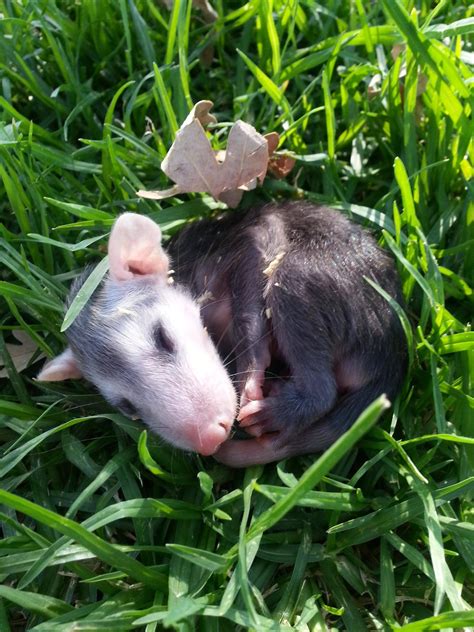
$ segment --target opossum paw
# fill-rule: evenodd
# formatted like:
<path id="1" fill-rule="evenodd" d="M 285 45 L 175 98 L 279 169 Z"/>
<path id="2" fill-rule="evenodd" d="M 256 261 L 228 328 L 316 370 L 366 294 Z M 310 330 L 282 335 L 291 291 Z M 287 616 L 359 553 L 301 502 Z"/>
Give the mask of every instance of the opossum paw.
<path id="1" fill-rule="evenodd" d="M 246 403 L 245 405 L 241 406 L 237 419 L 240 423 L 240 427 L 244 427 L 253 423 L 254 423 L 253 419 L 256 414 L 260 413 L 265 410 L 266 406 L 265 400 L 260 399 L 258 400 L 253 400 Z"/>
<path id="2" fill-rule="evenodd" d="M 241 410 L 238 418 L 240 427 L 245 429 L 247 433 L 256 438 L 262 438 L 271 437 L 273 441 L 285 432 L 286 426 L 276 411 L 276 398 L 268 397 L 263 400 L 251 402 L 243 409 Z"/>
<path id="3" fill-rule="evenodd" d="M 254 400 L 249 402 L 240 409 L 237 419 L 239 422 L 240 427 L 247 427 L 259 423 L 270 416 L 272 399 L 268 397 L 264 399 Z"/>
<path id="4" fill-rule="evenodd" d="M 264 373 L 261 371 L 255 371 L 245 382 L 241 395 L 240 402 L 241 411 L 245 407 L 250 403 L 263 399 L 263 393 L 262 389 L 264 378 Z"/>

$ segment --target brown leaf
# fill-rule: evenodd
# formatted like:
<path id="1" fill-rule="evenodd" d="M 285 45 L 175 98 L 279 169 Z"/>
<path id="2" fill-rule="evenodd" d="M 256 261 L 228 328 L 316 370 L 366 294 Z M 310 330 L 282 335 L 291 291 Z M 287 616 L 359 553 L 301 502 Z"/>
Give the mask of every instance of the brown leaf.
<path id="1" fill-rule="evenodd" d="M 374 97 L 380 95 L 382 86 L 382 74 L 378 73 L 373 75 L 371 79 L 367 88 L 367 92 L 369 99 Z"/>
<path id="2" fill-rule="evenodd" d="M 242 189 L 237 189 L 235 190 L 223 191 L 219 196 L 219 201 L 223 202 L 230 208 L 236 208 L 240 202 L 243 196 L 244 190 Z"/>
<path id="3" fill-rule="evenodd" d="M 406 43 L 400 43 L 394 45 L 391 50 L 391 55 L 393 60 L 395 61 L 399 56 L 401 54 L 405 51 L 406 47 Z"/>
<path id="4" fill-rule="evenodd" d="M 289 155 L 281 154 L 274 154 L 270 159 L 268 169 L 273 176 L 278 179 L 282 179 L 286 177 L 292 170 L 296 164 L 296 160 Z"/>
<path id="5" fill-rule="evenodd" d="M 268 150 L 269 156 L 273 156 L 272 155 L 276 150 L 278 146 L 279 140 L 279 134 L 276 132 L 271 132 L 264 135 L 264 137 L 268 144 Z"/>
<path id="6" fill-rule="evenodd" d="M 194 119 L 198 119 L 202 126 L 206 127 L 210 124 L 218 123 L 216 117 L 209 113 L 213 106 L 213 101 L 203 100 L 196 103 L 186 118 L 182 126 L 191 123 Z"/>
<path id="7" fill-rule="evenodd" d="M 37 344 L 33 340 L 24 330 L 16 330 L 11 333 L 20 344 L 13 344 L 7 343 L 6 346 L 17 372 L 21 372 L 27 367 L 38 348 Z M 3 368 L 0 371 L 0 378 L 8 377 L 7 369 Z M 40 354 L 37 359 L 45 357 L 45 354 Z M 0 366 L 2 367 L 5 365 L 1 364 Z"/>
<path id="8" fill-rule="evenodd" d="M 225 159 L 221 166 L 223 190 L 243 188 L 256 178 L 263 181 L 267 170 L 269 156 L 267 140 L 250 125 L 239 120 L 232 126 L 229 136 Z"/>
<path id="9" fill-rule="evenodd" d="M 242 196 L 241 191 L 255 188 L 257 181 L 262 182 L 267 172 L 269 153 L 269 142 L 250 125 L 242 121 L 238 121 L 233 125 L 229 134 L 226 152 L 213 152 L 203 126 L 215 121 L 214 117 L 208 113 L 213 104 L 209 101 L 203 101 L 196 104 L 177 133 L 173 143 L 161 166 L 164 173 L 175 182 L 175 186 L 163 191 L 138 191 L 139 196 L 151 199 L 161 199 L 182 193 L 197 192 L 208 192 L 217 200 L 225 201 L 229 206 L 236 207 Z M 278 142 L 272 134 L 271 143 Z"/>
<path id="10" fill-rule="evenodd" d="M 194 6 L 200 9 L 203 15 L 205 22 L 210 23 L 216 21 L 218 17 L 217 13 L 207 0 L 193 0 Z"/>
<path id="11" fill-rule="evenodd" d="M 217 20 L 218 16 L 216 12 L 210 4 L 208 0 L 193 0 L 193 5 L 197 8 L 201 10 L 204 19 L 206 23 L 211 23 Z M 168 10 L 172 10 L 174 4 L 174 0 L 161 0 L 162 4 L 166 6 Z"/>
<path id="12" fill-rule="evenodd" d="M 162 163 L 161 168 L 170 179 L 176 182 L 175 186 L 163 191 L 138 191 L 139 196 L 150 199 L 162 199 L 186 192 L 194 192 L 207 191 L 212 194 L 216 187 L 215 176 L 212 172 L 213 166 L 217 164 L 214 153 L 207 138 L 203 125 L 206 125 L 216 120 L 208 113 L 213 104 L 208 101 L 201 101 L 196 104 L 176 134 L 176 138 Z"/>

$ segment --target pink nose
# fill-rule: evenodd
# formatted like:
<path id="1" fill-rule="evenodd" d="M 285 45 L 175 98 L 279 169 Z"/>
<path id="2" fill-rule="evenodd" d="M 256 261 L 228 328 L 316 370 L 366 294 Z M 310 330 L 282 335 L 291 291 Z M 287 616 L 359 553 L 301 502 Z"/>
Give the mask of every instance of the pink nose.
<path id="1" fill-rule="evenodd" d="M 201 428 L 197 438 L 197 444 L 196 448 L 199 453 L 205 456 L 208 456 L 214 454 L 229 435 L 232 425 L 232 421 L 228 419 L 220 419 L 205 429 Z"/>

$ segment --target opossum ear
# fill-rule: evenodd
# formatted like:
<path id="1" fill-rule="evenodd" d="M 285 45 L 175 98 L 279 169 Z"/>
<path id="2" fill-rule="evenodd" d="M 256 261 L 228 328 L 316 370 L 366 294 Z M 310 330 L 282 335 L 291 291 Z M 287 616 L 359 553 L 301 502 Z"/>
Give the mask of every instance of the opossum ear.
<path id="1" fill-rule="evenodd" d="M 161 231 L 157 224 L 149 218 L 133 213 L 125 213 L 118 218 L 113 227 L 109 240 L 108 249 L 110 274 L 111 278 L 117 281 L 126 281 L 138 276 L 151 276 L 167 281 L 169 263 L 168 258 L 161 246 Z"/>
<path id="2" fill-rule="evenodd" d="M 68 347 L 65 351 L 51 361 L 47 362 L 38 375 L 36 379 L 39 381 L 61 381 L 69 379 L 78 379 L 82 377 L 82 374 L 78 366 L 70 348 Z"/>

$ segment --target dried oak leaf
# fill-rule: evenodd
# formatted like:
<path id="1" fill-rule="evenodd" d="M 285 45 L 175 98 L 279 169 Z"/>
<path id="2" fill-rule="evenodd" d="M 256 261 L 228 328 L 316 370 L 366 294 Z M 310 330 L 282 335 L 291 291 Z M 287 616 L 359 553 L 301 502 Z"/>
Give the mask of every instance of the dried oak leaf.
<path id="1" fill-rule="evenodd" d="M 32 358 L 38 349 L 38 346 L 28 334 L 22 330 L 13 330 L 13 335 L 20 344 L 12 344 L 8 343 L 5 345 L 17 372 L 20 372 L 27 368 Z M 0 378 L 4 378 L 8 377 L 8 373 L 5 368 L 1 368 L 0 373 Z M 37 359 L 45 357 L 45 354 L 40 354 Z M 0 364 L 0 368 L 4 365 Z"/>
<path id="2" fill-rule="evenodd" d="M 267 138 L 258 133 L 251 125 L 239 120 L 233 125 L 229 134 L 226 152 L 214 152 L 204 130 L 205 126 L 216 120 L 209 112 L 213 104 L 209 101 L 201 101 L 196 104 L 177 133 L 173 143 L 161 166 L 163 172 L 176 183 L 173 187 L 162 191 L 138 191 L 139 196 L 150 199 L 162 199 L 182 193 L 199 192 L 208 192 L 216 199 L 224 202 L 231 207 L 237 206 L 245 190 L 254 189 L 266 176 L 270 152 L 278 144 L 278 135 L 273 133 Z"/>
<path id="3" fill-rule="evenodd" d="M 218 16 L 217 12 L 215 10 L 210 3 L 206 0 L 193 0 L 194 6 L 200 9 L 202 13 L 203 17 L 206 22 L 211 23 L 217 20 Z"/>
<path id="4" fill-rule="evenodd" d="M 218 14 L 207 0 L 193 0 L 193 5 L 197 8 L 201 10 L 203 17 L 206 22 L 211 23 L 217 20 Z M 164 4 L 168 10 L 173 10 L 174 0 L 161 0 L 162 4 Z"/>
<path id="5" fill-rule="evenodd" d="M 286 177 L 292 170 L 296 164 L 296 160 L 292 157 L 288 155 L 284 154 L 276 154 L 271 156 L 268 167 L 269 172 L 277 179 L 282 179 Z"/>

